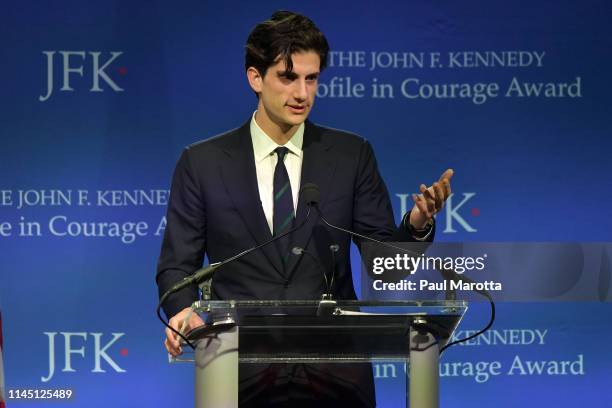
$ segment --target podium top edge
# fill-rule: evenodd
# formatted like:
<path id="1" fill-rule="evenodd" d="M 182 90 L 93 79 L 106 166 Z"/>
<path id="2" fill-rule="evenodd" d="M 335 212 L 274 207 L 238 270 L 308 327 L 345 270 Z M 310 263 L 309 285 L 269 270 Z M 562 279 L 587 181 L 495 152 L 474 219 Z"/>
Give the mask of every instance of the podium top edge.
<path id="1" fill-rule="evenodd" d="M 451 300 L 438 301 L 427 300 L 425 301 L 405 300 L 310 300 L 200 300 L 193 303 L 192 308 L 198 309 L 210 306 L 217 307 L 316 307 L 322 304 L 328 304 L 340 307 L 420 307 L 427 308 L 431 307 L 440 308 L 455 308 L 462 309 L 467 308 L 468 304 L 465 300 Z"/>

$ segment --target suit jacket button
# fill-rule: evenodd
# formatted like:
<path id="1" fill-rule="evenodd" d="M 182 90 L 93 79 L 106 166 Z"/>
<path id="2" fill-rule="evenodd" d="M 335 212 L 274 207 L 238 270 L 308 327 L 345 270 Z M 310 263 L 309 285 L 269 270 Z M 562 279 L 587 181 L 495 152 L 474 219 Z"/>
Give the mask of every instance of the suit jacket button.
<path id="1" fill-rule="evenodd" d="M 284 286 L 285 288 L 289 288 L 290 284 L 291 283 L 287 280 L 284 281 Z"/>

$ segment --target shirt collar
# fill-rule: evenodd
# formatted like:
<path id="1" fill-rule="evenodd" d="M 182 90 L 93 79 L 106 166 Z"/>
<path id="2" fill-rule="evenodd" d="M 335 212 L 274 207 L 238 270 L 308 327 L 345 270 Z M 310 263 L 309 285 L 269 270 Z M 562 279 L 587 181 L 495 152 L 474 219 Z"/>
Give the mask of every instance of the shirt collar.
<path id="1" fill-rule="evenodd" d="M 250 132 L 254 151 L 255 161 L 259 162 L 274 152 L 275 149 L 280 146 L 275 142 L 260 128 L 255 119 L 256 110 L 252 116 L 250 124 Z M 300 157 L 302 156 L 303 139 L 305 126 L 303 122 L 289 141 L 284 146 L 288 148 L 290 152 Z"/>

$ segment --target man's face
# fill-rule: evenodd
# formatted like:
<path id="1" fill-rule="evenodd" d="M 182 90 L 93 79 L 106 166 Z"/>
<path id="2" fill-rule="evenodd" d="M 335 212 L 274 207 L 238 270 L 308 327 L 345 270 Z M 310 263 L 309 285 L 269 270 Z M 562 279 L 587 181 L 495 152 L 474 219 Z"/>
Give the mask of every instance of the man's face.
<path id="1" fill-rule="evenodd" d="M 291 72 L 286 71 L 285 62 L 281 59 L 275 64 L 269 67 L 264 77 L 257 78 L 253 81 L 250 75 L 249 79 L 252 87 L 259 95 L 258 115 L 257 119 L 259 124 L 277 126 L 284 131 L 299 125 L 305 121 L 314 103 L 320 68 L 320 56 L 313 51 L 298 52 L 291 55 L 293 67 Z"/>

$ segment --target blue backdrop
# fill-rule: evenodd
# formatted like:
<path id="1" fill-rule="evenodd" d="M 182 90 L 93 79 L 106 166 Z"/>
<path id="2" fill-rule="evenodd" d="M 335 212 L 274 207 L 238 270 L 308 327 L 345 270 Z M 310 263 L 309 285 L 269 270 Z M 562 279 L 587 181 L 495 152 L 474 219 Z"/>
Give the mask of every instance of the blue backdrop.
<path id="1" fill-rule="evenodd" d="M 493 3 L 484 0 L 419 2 L 223 2 L 85 2 L 61 0 L 4 3 L 0 17 L 2 147 L 0 151 L 0 294 L 5 336 L 4 358 L 7 389 L 71 388 L 74 392 L 73 406 L 192 405 L 192 368 L 168 364 L 162 345 L 163 331 L 154 314 L 157 297 L 154 277 L 171 174 L 183 146 L 244 123 L 257 105 L 244 75 L 243 46 L 251 27 L 281 7 L 309 15 L 327 36 L 333 50 L 311 118 L 319 123 L 360 133 L 372 142 L 398 218 L 420 183 L 432 183 L 448 166 L 455 169 L 452 198 L 437 219 L 439 241 L 610 241 L 612 192 L 608 162 L 611 149 L 611 3 L 596 0 Z M 447 350 L 442 362 L 442 406 L 537 406 L 548 403 L 562 408 L 580 405 L 610 406 L 608 391 L 612 358 L 604 349 L 612 337 L 609 303 L 570 304 L 502 303 L 490 338 Z M 402 398 L 402 366 L 376 366 L 378 406 L 395 407 Z M 486 304 L 471 307 L 459 333 L 480 328 L 488 317 Z M 37 406 L 45 401 L 21 401 L 19 406 Z M 356 281 L 360 263 L 354 261 Z"/>

